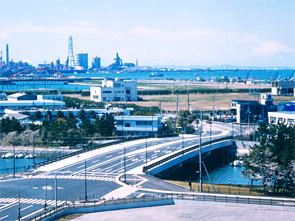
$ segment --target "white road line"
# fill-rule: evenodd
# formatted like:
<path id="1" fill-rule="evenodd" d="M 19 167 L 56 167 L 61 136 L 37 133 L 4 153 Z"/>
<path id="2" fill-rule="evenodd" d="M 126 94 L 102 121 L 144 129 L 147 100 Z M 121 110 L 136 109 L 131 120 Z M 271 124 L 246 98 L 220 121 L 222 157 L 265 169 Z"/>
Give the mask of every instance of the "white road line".
<path id="1" fill-rule="evenodd" d="M 78 167 L 76 168 L 79 168 L 86 167 L 84 166 L 86 165 L 82 165 Z"/>
<path id="2" fill-rule="evenodd" d="M 29 206 L 22 209 L 20 210 L 22 211 L 32 207 L 34 206 L 32 205 Z"/>
<path id="3" fill-rule="evenodd" d="M 0 218 L 0 220 L 7 218 L 9 215 L 7 215 L 5 216 Z"/>
<path id="4" fill-rule="evenodd" d="M 137 198 L 139 198 L 143 196 L 144 195 L 146 194 L 144 193 L 142 193 L 138 195 Z"/>

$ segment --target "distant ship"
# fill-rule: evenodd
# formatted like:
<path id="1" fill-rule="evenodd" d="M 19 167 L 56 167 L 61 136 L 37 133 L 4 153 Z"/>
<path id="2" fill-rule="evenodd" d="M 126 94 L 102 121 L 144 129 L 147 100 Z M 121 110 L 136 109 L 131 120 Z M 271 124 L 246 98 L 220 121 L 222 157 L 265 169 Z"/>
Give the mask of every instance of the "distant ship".
<path id="1" fill-rule="evenodd" d="M 71 70 L 73 69 L 70 69 L 66 70 L 56 70 L 60 73 L 65 74 L 76 74 L 85 73 L 88 71 L 86 70 L 73 70 L 75 69 Z"/>
<path id="2" fill-rule="evenodd" d="M 150 75 L 150 77 L 163 77 L 163 74 L 161 73 L 156 73 L 152 72 Z"/>

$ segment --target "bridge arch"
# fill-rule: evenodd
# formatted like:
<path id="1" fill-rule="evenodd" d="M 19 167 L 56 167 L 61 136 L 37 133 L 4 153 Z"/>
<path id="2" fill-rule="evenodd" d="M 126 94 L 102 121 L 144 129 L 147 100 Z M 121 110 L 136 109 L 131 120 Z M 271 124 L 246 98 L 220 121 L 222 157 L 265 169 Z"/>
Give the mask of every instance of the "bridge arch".
<path id="1" fill-rule="evenodd" d="M 17 73 L 11 76 L 7 79 L 8 81 L 17 80 L 69 80 L 69 78 L 58 72 L 53 70 L 43 69 L 29 69 Z"/>

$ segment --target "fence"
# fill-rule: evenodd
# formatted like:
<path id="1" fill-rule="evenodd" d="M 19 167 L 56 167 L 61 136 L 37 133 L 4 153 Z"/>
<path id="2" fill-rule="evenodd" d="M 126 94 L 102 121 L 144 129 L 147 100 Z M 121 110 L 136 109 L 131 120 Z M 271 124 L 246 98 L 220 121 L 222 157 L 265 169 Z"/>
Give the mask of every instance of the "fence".
<path id="1" fill-rule="evenodd" d="M 41 213 L 28 220 L 36 221 L 43 220 L 50 217 L 60 215 L 66 211 L 68 215 L 69 214 L 76 213 L 75 209 L 95 207 L 97 212 L 103 210 L 103 207 L 107 206 L 116 205 L 122 205 L 126 203 L 126 208 L 131 208 L 127 206 L 128 204 L 137 203 L 142 203 L 155 201 L 172 200 L 183 200 L 198 201 L 226 203 L 231 203 L 248 204 L 259 205 L 280 206 L 295 207 L 295 200 L 283 199 L 278 199 L 262 197 L 232 196 L 225 195 L 193 194 L 178 194 L 170 193 L 172 194 L 152 195 L 140 197 L 133 197 L 123 198 L 108 200 L 99 200 L 91 202 L 73 202 L 61 205 L 56 208 L 52 208 Z M 107 209 L 104 207 L 104 211 Z M 134 206 L 134 208 L 139 206 Z M 123 209 L 123 207 L 119 207 Z"/>

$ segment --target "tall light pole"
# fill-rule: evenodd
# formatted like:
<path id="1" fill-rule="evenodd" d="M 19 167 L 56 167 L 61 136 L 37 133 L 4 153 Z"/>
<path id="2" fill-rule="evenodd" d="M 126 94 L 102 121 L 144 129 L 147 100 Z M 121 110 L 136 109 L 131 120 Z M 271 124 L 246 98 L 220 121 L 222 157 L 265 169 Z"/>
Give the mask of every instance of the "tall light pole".
<path id="1" fill-rule="evenodd" d="M 47 210 L 47 178 L 45 178 L 45 190 L 44 203 L 44 210 Z"/>
<path id="2" fill-rule="evenodd" d="M 86 159 L 84 159 L 85 167 L 85 175 L 84 179 L 85 191 L 85 203 L 87 200 L 87 175 L 86 171 L 87 173 L 87 168 Z"/>
<path id="3" fill-rule="evenodd" d="M 126 181 L 126 151 L 125 144 L 124 146 L 121 142 L 120 146 L 121 144 L 123 147 L 123 155 L 124 153 L 123 160 L 123 166 L 124 168 L 123 167 L 124 175 L 123 173 L 124 181 L 125 183 Z"/>
<path id="4" fill-rule="evenodd" d="M 35 167 L 35 154 L 34 141 L 34 132 L 33 134 L 33 164 Z"/>
<path id="5" fill-rule="evenodd" d="M 57 177 L 55 173 L 55 208 L 57 211 Z"/>
<path id="6" fill-rule="evenodd" d="M 201 151 L 202 153 L 201 148 L 201 142 L 202 126 L 202 109 L 201 111 L 201 125 L 199 131 L 199 171 L 200 187 L 200 192 L 202 192 L 202 160 Z"/>
<path id="7" fill-rule="evenodd" d="M 14 162 L 13 160 L 14 167 L 14 169 L 13 172 L 14 170 L 13 174 L 13 178 L 15 178 L 16 169 L 15 164 L 15 146 L 13 146 L 14 153 L 13 156 Z"/>
<path id="8" fill-rule="evenodd" d="M 182 130 L 182 155 L 184 155 L 184 130 Z"/>
<path id="9" fill-rule="evenodd" d="M 146 160 L 145 169 L 146 167 L 145 172 L 146 174 L 147 172 L 147 138 L 146 140 L 146 152 L 145 156 Z"/>
<path id="10" fill-rule="evenodd" d="M 85 203 L 87 200 L 87 166 L 86 159 L 82 158 L 84 161 L 84 172 L 85 170 L 84 177 L 84 189 L 85 199 Z M 78 155 L 77 157 L 79 158 L 81 156 Z"/>

